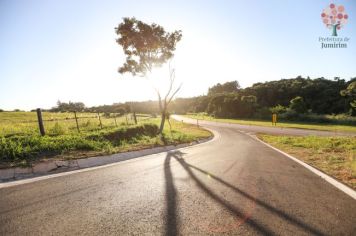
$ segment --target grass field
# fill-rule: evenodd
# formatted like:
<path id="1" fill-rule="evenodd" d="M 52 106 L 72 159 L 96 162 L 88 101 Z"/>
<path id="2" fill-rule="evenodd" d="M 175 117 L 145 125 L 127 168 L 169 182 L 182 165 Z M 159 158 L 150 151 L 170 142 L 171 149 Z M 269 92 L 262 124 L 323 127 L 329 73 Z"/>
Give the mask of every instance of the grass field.
<path id="1" fill-rule="evenodd" d="M 36 112 L 0 112 L 0 135 L 5 135 L 3 136 L 18 134 L 30 134 L 39 133 L 39 131 Z M 60 113 L 46 112 L 42 112 L 43 123 L 47 134 L 52 135 L 72 133 L 78 133 L 74 113 L 68 112 Z M 77 113 L 78 123 L 81 131 L 89 131 L 96 130 L 101 128 L 99 119 L 97 113 Z M 100 117 L 103 127 L 115 127 L 135 123 L 130 115 L 118 117 L 114 117 L 113 114 L 109 117 L 101 113 Z M 143 120 L 149 117 L 138 116 L 138 121 Z"/>
<path id="2" fill-rule="evenodd" d="M 81 133 L 77 131 L 75 120 L 70 120 L 72 114 L 68 113 L 44 113 L 43 116 L 45 123 L 47 134 L 43 137 L 39 135 L 35 113 L 25 112 L 4 112 L 0 118 L 0 123 L 2 130 L 0 134 L 0 168 L 4 168 L 14 166 L 28 166 L 37 161 L 54 158 L 59 159 L 68 159 L 81 158 L 142 149 L 172 144 L 187 143 L 203 138 L 210 137 L 211 133 L 195 126 L 171 120 L 171 130 L 168 122 L 166 122 L 163 139 L 157 135 L 160 118 L 151 118 L 147 116 L 138 116 L 138 123 L 136 126 L 130 118 L 126 124 L 126 117 L 117 118 L 116 125 L 113 118 L 102 118 L 103 127 L 102 130 L 96 117 L 90 118 L 82 118 L 84 122 L 80 123 Z M 85 119 L 92 123 L 92 127 L 84 126 Z M 86 113 L 82 113 L 77 116 L 86 117 L 94 114 Z M 27 123 L 23 124 L 25 121 L 34 121 Z M 21 128 L 26 128 L 25 131 Z"/>
<path id="3" fill-rule="evenodd" d="M 319 169 L 331 176 L 332 176 L 356 190 L 356 137 L 321 137 L 309 136 L 305 137 L 285 136 L 264 135 L 260 133 L 259 138 L 268 143 L 298 158 L 306 163 Z"/>
<path id="4" fill-rule="evenodd" d="M 286 122 L 282 121 L 284 122 L 278 122 L 276 127 L 293 128 L 305 129 L 318 130 L 332 131 L 336 132 L 338 131 L 345 132 L 355 132 L 356 134 L 356 126 L 329 124 L 306 123 L 292 122 Z M 188 114 L 190 115 L 186 115 L 186 117 L 197 119 L 212 121 L 218 122 L 233 123 L 247 125 L 252 125 L 270 127 L 274 127 L 270 121 L 253 120 L 231 119 L 226 119 L 214 118 L 210 116 L 206 115 L 198 114 Z"/>

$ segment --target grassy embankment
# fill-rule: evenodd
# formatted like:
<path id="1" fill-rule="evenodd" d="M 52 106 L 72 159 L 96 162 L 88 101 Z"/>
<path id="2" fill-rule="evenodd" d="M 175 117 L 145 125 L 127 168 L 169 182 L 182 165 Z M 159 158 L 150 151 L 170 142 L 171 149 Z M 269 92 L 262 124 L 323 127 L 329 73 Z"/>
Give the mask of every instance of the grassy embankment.
<path id="1" fill-rule="evenodd" d="M 117 127 L 113 118 L 102 118 L 103 129 L 101 129 L 97 118 L 91 118 L 86 121 L 84 118 L 80 121 L 80 125 L 81 133 L 77 132 L 75 120 L 47 121 L 44 122 L 47 132 L 47 136 L 41 137 L 38 133 L 37 122 L 24 122 L 32 117 L 36 121 L 35 113 L 24 113 L 22 114 L 10 112 L 13 114 L 0 113 L 0 168 L 15 166 L 27 166 L 34 162 L 50 158 L 63 159 L 83 158 L 93 156 L 143 149 L 170 144 L 187 143 L 203 138 L 211 136 L 211 133 L 195 126 L 181 123 L 171 120 L 172 132 L 170 132 L 168 122 L 164 131 L 165 143 L 157 135 L 159 120 L 158 118 L 145 118 L 139 119 L 138 125 L 134 125 L 129 118 L 127 125 L 125 117 L 117 118 Z M 50 117 L 54 120 L 68 116 L 68 113 L 44 113 L 44 121 Z M 88 117 L 89 114 L 77 114 L 83 117 Z"/>
<path id="2" fill-rule="evenodd" d="M 306 163 L 321 170 L 327 174 L 350 186 L 351 187 L 356 190 L 356 137 L 320 137 L 310 136 L 302 137 L 266 135 L 262 134 L 258 135 L 262 140 L 296 157 Z"/>
<path id="3" fill-rule="evenodd" d="M 324 124 L 318 123 L 310 123 L 294 122 L 290 122 L 280 121 L 282 122 L 278 122 L 276 127 L 293 128 L 305 129 L 318 130 L 322 130 L 336 132 L 356 132 L 356 126 L 348 125 L 343 125 L 323 123 Z M 271 121 L 256 120 L 240 119 L 231 119 L 215 118 L 207 115 L 199 114 L 188 114 L 190 115 L 186 115 L 186 117 L 217 122 L 233 123 L 247 125 L 252 125 L 269 127 L 273 127 Z"/>

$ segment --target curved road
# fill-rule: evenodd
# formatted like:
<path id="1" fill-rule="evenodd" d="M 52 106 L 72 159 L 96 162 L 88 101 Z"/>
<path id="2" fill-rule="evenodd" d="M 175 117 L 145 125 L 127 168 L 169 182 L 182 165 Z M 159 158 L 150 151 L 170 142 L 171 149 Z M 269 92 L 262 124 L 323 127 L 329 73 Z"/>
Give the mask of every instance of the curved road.
<path id="1" fill-rule="evenodd" d="M 274 127 L 270 127 L 251 125 L 245 125 L 233 123 L 213 122 L 214 121 L 200 120 L 199 118 L 198 123 L 199 125 L 211 127 L 224 127 L 233 128 L 243 132 L 256 133 L 261 133 L 279 135 L 287 135 L 304 136 L 308 135 L 323 136 L 356 136 L 356 133 L 354 132 L 330 131 L 315 130 L 309 129 L 287 128 L 280 127 L 276 126 Z M 178 121 L 183 121 L 188 123 L 197 124 L 197 121 L 198 120 L 176 115 L 171 116 Z"/>
<path id="2" fill-rule="evenodd" d="M 83 170 L 54 177 L 8 187 L 0 183 L 0 235 L 222 235 L 356 235 L 356 201 L 303 167 L 240 131 L 237 127 L 221 124 L 203 125 L 215 131 L 215 138 L 206 143 L 166 153 L 151 155 L 97 168 Z"/>

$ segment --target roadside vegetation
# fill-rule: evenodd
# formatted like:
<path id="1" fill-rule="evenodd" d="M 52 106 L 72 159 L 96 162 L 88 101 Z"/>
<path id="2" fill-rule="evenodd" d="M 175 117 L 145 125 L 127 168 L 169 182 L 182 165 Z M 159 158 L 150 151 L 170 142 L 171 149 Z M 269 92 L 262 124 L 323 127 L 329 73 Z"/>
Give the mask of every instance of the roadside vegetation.
<path id="1" fill-rule="evenodd" d="M 276 126 L 272 125 L 271 121 L 262 120 L 246 119 L 237 119 L 217 118 L 210 116 L 206 113 L 190 113 L 184 116 L 194 119 L 205 120 L 217 122 L 232 123 L 247 125 L 253 125 L 269 127 L 297 128 L 301 129 L 322 130 L 336 132 L 356 132 L 356 125 L 346 125 L 338 124 L 337 121 L 338 120 L 348 119 L 353 121 L 351 122 L 356 122 L 356 118 L 352 117 L 347 117 L 347 118 L 340 116 L 324 115 L 325 119 L 330 119 L 329 123 L 302 122 L 294 121 L 278 121 Z"/>
<path id="2" fill-rule="evenodd" d="M 19 134 L 30 134 L 39 133 L 37 117 L 36 112 L 0 112 L 0 135 L 6 135 L 4 136 Z M 101 119 L 99 120 L 97 113 L 82 112 L 77 112 L 78 124 L 81 131 L 89 131 L 99 129 L 101 121 L 103 127 L 116 127 L 116 125 L 120 125 L 133 124 L 134 122 L 131 115 L 123 116 L 116 116 L 116 114 L 106 113 L 99 113 Z M 46 132 L 50 135 L 55 135 L 73 133 L 78 133 L 76 123 L 74 112 L 42 112 L 42 117 L 44 121 L 44 125 Z M 139 116 L 139 120 L 143 120 L 148 117 Z"/>
<path id="3" fill-rule="evenodd" d="M 309 136 L 305 137 L 287 136 L 281 136 L 261 134 L 257 136 L 264 141 L 296 157 L 306 163 L 320 170 L 346 184 L 356 190 L 356 137 L 321 137 Z"/>
<path id="4" fill-rule="evenodd" d="M 164 130 L 162 137 L 158 136 L 158 130 L 159 118 L 149 118 L 139 119 L 136 125 L 130 120 L 126 124 L 126 118 L 121 116 L 122 121 L 116 126 L 109 117 L 106 124 L 102 119 L 103 125 L 102 129 L 97 121 L 89 128 L 87 127 L 78 132 L 76 128 L 75 121 L 70 120 L 70 126 L 67 120 L 61 120 L 61 122 L 54 122 L 53 126 L 48 128 L 49 132 L 44 136 L 40 136 L 36 121 L 27 127 L 27 132 L 17 133 L 6 133 L 12 129 L 16 130 L 19 127 L 10 127 L 18 125 L 16 121 L 33 118 L 32 112 L 12 112 L 13 117 L 8 114 L 4 114 L 9 118 L 7 122 L 3 116 L 0 120 L 2 126 L 6 121 L 6 132 L 0 132 L 0 168 L 4 168 L 14 166 L 29 166 L 31 163 L 50 158 L 66 159 L 81 158 L 149 148 L 160 146 L 173 144 L 188 143 L 211 136 L 211 133 L 195 126 L 171 120 L 171 129 L 168 124 Z M 51 117 L 57 119 L 65 117 L 70 114 L 62 113 L 44 113 L 45 118 Z M 89 114 L 82 113 L 81 116 L 88 116 Z"/>

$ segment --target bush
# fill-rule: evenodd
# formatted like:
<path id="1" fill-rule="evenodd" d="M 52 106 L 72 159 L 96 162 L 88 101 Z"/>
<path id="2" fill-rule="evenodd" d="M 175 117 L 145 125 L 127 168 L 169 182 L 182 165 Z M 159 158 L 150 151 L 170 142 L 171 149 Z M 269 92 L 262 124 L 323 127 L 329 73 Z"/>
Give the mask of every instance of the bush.
<path id="1" fill-rule="evenodd" d="M 105 130 L 99 131 L 94 134 L 90 134 L 87 138 L 94 140 L 107 140 L 114 143 L 117 143 L 123 140 L 127 140 L 144 135 L 152 137 L 157 135 L 159 130 L 157 125 L 153 124 L 144 124 L 142 125 L 138 125 L 127 127 L 122 127 L 117 129 L 111 130 Z"/>
<path id="2" fill-rule="evenodd" d="M 14 161 L 22 159 L 26 159 L 41 156 L 51 156 L 62 153 L 75 150 L 101 150 L 111 143 L 105 142 L 99 142 L 92 140 L 85 139 L 84 137 L 77 135 L 65 135 L 53 137 L 47 136 L 42 137 L 37 135 L 31 136 L 15 136 L 4 138 L 6 137 L 0 137 L 0 160 L 5 161 Z"/>
<path id="3" fill-rule="evenodd" d="M 299 115 L 301 115 L 294 110 L 289 108 L 285 110 L 287 111 L 279 115 L 279 119 L 282 120 L 287 120 L 294 121 L 299 119 Z"/>
<path id="4" fill-rule="evenodd" d="M 271 112 L 271 113 L 276 114 L 281 114 L 287 112 L 287 108 L 281 105 L 278 105 L 269 109 Z"/>
<path id="5" fill-rule="evenodd" d="M 65 130 L 57 121 L 55 124 L 49 131 L 50 134 L 53 135 L 58 136 L 56 135 L 61 135 L 65 134 Z"/>

